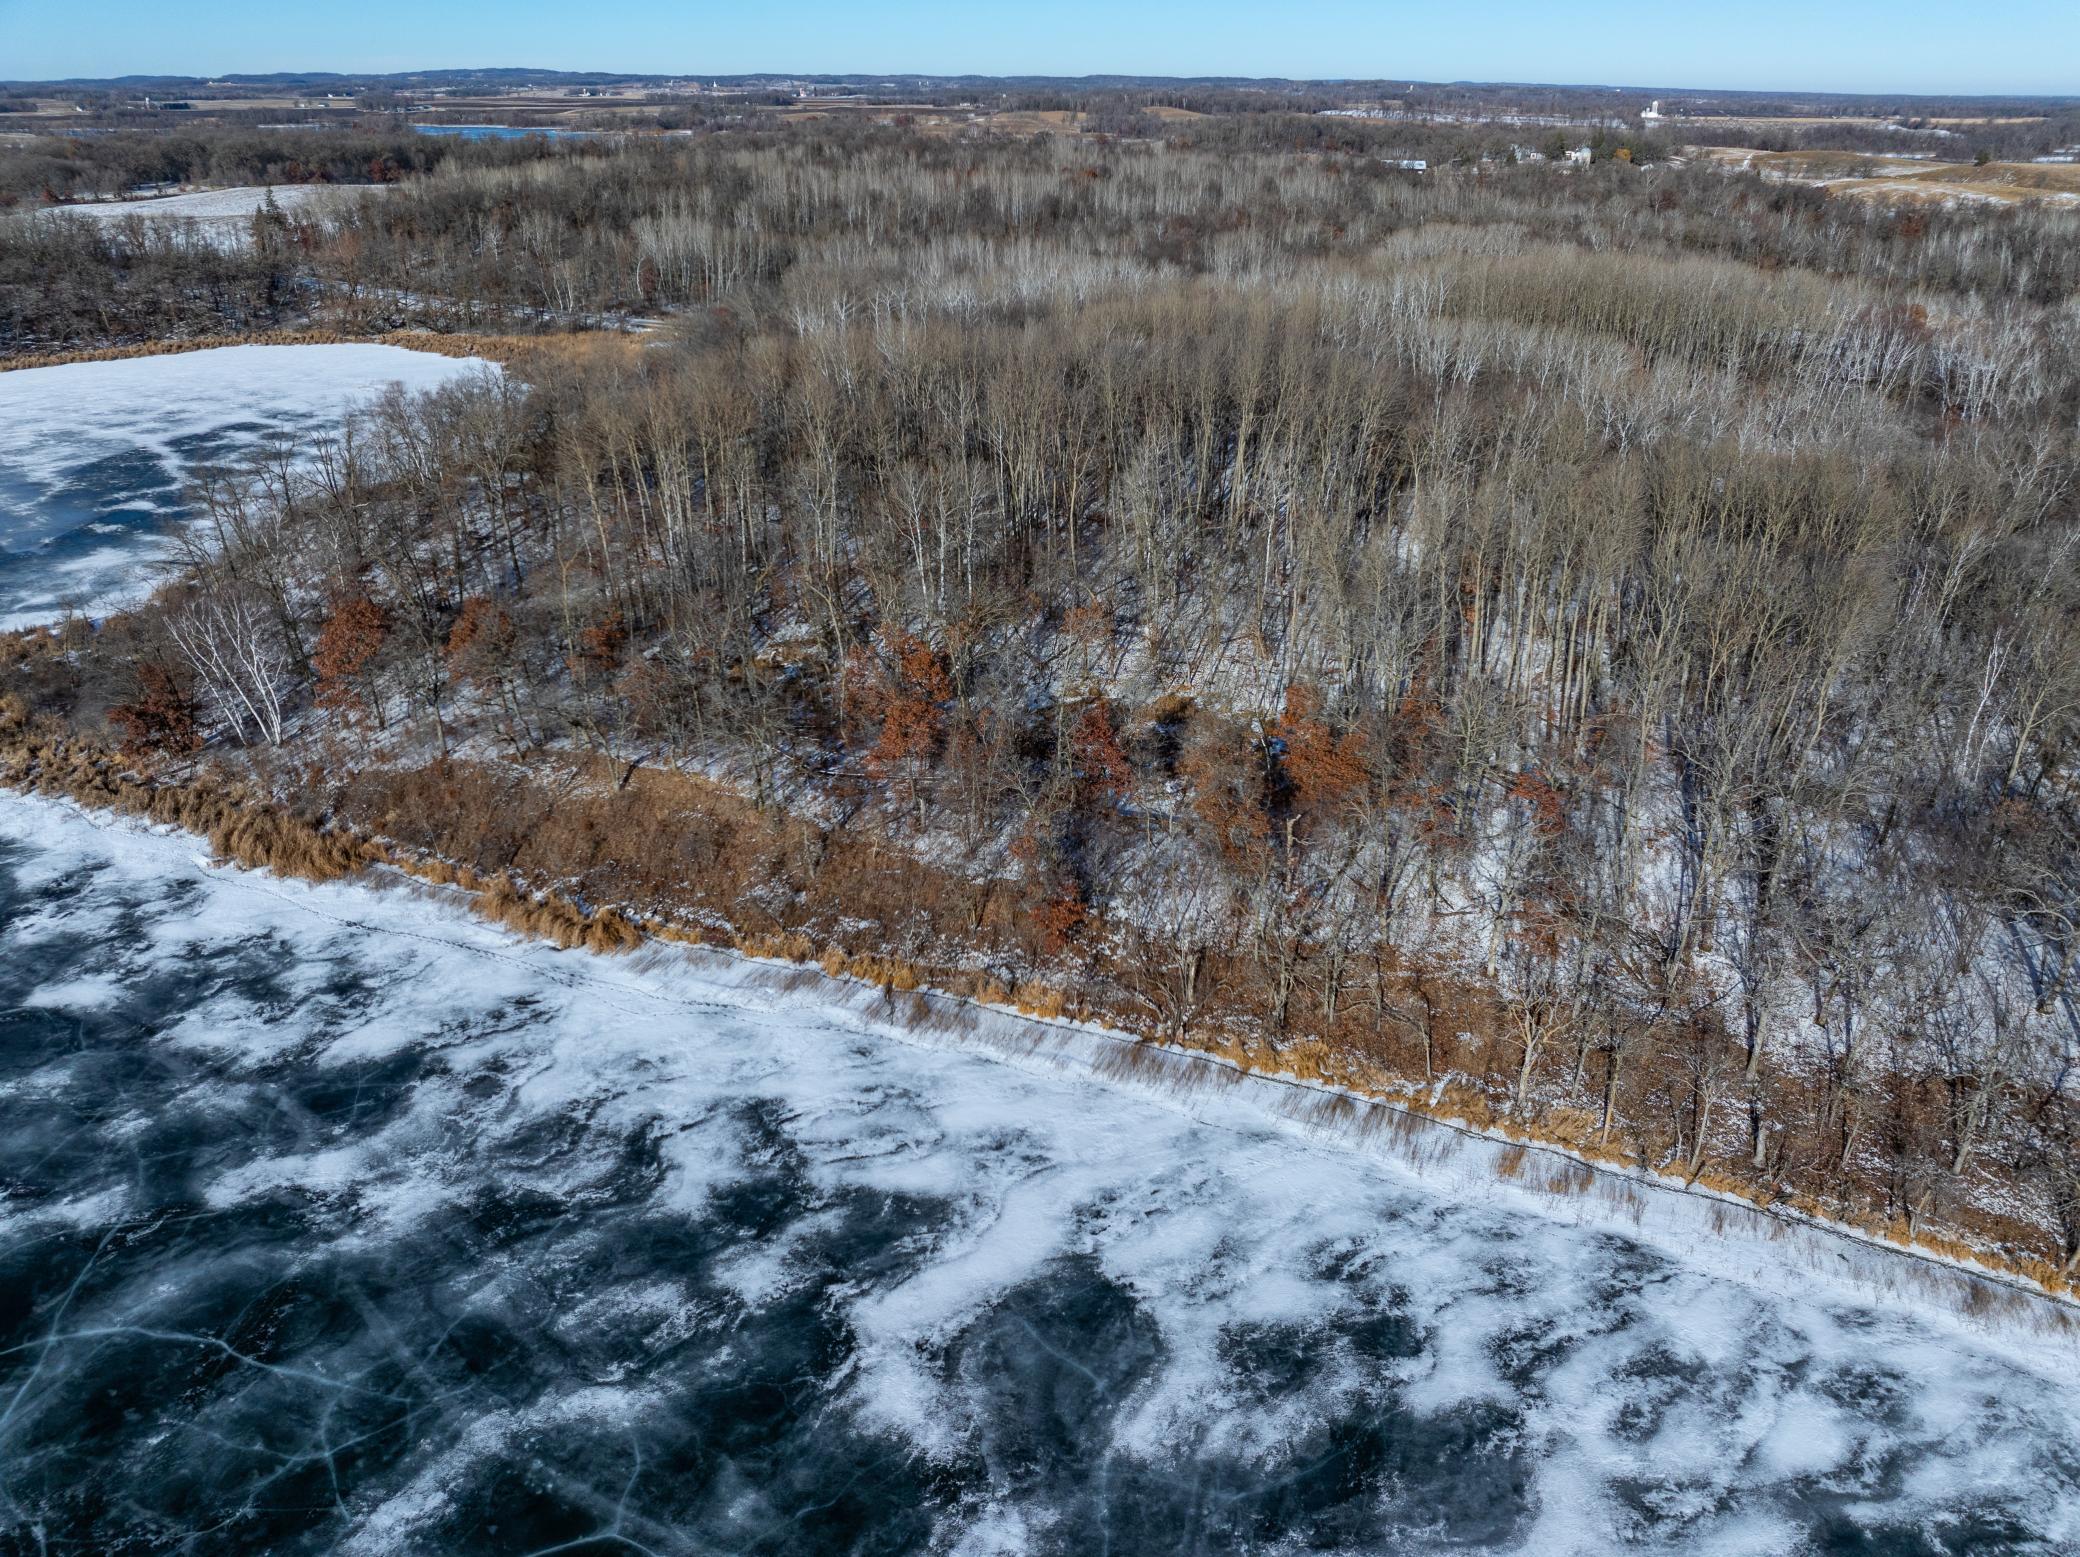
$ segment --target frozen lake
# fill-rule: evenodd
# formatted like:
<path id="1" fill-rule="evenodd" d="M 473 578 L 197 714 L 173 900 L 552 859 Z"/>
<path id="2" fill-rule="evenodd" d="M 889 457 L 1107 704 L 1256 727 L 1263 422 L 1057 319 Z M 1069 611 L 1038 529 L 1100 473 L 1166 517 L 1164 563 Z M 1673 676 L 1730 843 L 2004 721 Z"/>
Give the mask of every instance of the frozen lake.
<path id="1" fill-rule="evenodd" d="M 62 1552 L 1290 1552 L 2068 1553 L 2080 1548 L 2080 1409 L 2068 1358 L 1875 1301 L 1789 1265 L 1735 1281 L 1681 1250 L 1536 1210 L 1510 1188 L 1453 1191 L 1380 1153 L 1299 1134 L 1260 1101 L 1269 1083 L 1175 1094 L 884 1022 L 809 988 L 784 994 L 677 951 L 609 961 L 522 944 L 411 889 L 302 885 L 205 867 L 194 841 L 0 795 L 0 1550 Z"/>
<path id="2" fill-rule="evenodd" d="M 385 194 L 393 185 L 282 184 L 194 190 L 145 198 L 86 202 L 54 206 L 31 212 L 32 216 L 120 225 L 135 217 L 156 221 L 177 220 L 194 224 L 196 230 L 215 240 L 242 241 L 250 237 L 250 219 L 272 199 L 277 209 L 292 218 L 313 216 L 368 194 Z"/>
<path id="3" fill-rule="evenodd" d="M 532 127 L 484 124 L 435 124 L 412 124 L 412 129 L 419 134 L 476 141 L 487 140 L 522 140 L 533 137 L 555 140 L 586 139 L 608 132 L 575 129 Z"/>
<path id="4" fill-rule="evenodd" d="M 98 614 L 148 593 L 156 580 L 151 564 L 166 554 L 166 528 L 190 516 L 183 489 L 204 470 L 233 464 L 288 436 L 337 432 L 351 408 L 374 399 L 394 383 L 416 392 L 495 367 L 476 359 L 457 359 L 380 344 L 240 346 L 171 355 L 0 371 L 0 631 L 54 621 L 71 612 Z"/>

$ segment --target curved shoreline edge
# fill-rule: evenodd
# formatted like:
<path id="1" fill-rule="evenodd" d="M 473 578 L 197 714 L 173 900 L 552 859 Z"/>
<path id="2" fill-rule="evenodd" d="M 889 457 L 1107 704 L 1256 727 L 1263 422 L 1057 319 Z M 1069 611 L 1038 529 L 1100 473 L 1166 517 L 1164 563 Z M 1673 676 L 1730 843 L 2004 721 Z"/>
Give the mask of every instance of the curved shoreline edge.
<path id="1" fill-rule="evenodd" d="M 408 893 L 447 914 L 474 914 L 511 933 L 528 965 L 560 979 L 688 1010 L 717 1003 L 673 993 L 669 983 L 690 974 L 717 997 L 745 1007 L 803 1009 L 900 1042 L 983 1053 L 1024 1070 L 1121 1088 L 1219 1129 L 1280 1131 L 1321 1147 L 1360 1151 L 1440 1196 L 1481 1199 L 1647 1245 L 1704 1274 L 1768 1291 L 1781 1289 L 1787 1276 L 1808 1271 L 1856 1297 L 1921 1318 L 1937 1317 L 2041 1370 L 2054 1348 L 2064 1369 L 2080 1364 L 2080 1303 L 2000 1266 L 1906 1245 L 1856 1227 L 1630 1165 L 1602 1164 L 1535 1135 L 1485 1128 L 1423 1106 L 1281 1072 L 1242 1065 L 1226 1056 L 1087 1021 L 1036 1013 L 925 985 L 907 988 L 769 953 L 647 934 L 613 908 L 592 913 L 551 899 L 517 914 L 493 889 L 456 885 L 452 872 L 374 842 L 321 833 L 252 797 L 120 780 L 100 796 L 0 765 L 0 792 L 66 811 L 88 826 L 174 840 L 190 860 L 207 847 L 230 879 L 265 892 L 263 872 L 300 885 L 354 880 L 372 890 Z M 315 902 L 284 900 L 370 934 L 414 936 L 478 955 L 498 955 L 466 941 L 329 913 Z M 589 952 L 582 960 L 545 962 L 559 950 Z M 642 983 L 612 976 L 615 955 Z M 571 918 L 607 931 L 573 933 Z"/>
<path id="2" fill-rule="evenodd" d="M 510 368 L 524 364 L 532 354 L 579 349 L 604 341 L 625 341 L 627 337 L 611 331 L 575 331 L 564 333 L 517 334 L 470 331 L 444 332 L 426 329 L 393 329 L 370 332 L 314 327 L 299 329 L 280 329 L 178 339 L 163 339 L 108 346 L 73 348 L 0 357 L 0 373 L 39 368 L 189 354 L 241 346 L 384 345 L 455 358 L 484 358 Z"/>

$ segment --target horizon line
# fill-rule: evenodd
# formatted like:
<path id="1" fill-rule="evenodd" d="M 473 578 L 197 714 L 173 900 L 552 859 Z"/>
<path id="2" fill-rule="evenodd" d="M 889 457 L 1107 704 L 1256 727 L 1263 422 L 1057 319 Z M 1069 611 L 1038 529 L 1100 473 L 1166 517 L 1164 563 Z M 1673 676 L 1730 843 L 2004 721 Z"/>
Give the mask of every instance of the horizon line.
<path id="1" fill-rule="evenodd" d="M 1096 83 L 1201 86 L 1270 84 L 1297 87 L 1355 87 L 1407 80 L 1415 88 L 1505 88 L 1624 93 L 1675 93 L 1756 96 L 1782 95 L 1849 99 L 1894 98 L 1958 98 L 2080 104 L 2080 91 L 2024 91 L 1963 88 L 1863 89 L 1780 86 L 1708 86 L 1659 83 L 1573 82 L 1471 78 L 1435 79 L 1390 75 L 1322 77 L 1212 73 L 1177 75 L 1126 70 L 1094 70 L 1081 73 L 899 70 L 793 71 L 769 69 L 724 71 L 670 70 L 652 72 L 517 65 L 447 65 L 394 70 L 285 67 L 271 70 L 127 72 L 119 75 L 0 78 L 0 84 L 10 88 L 45 86 L 92 87 L 141 81 L 262 82 L 281 77 L 330 77 L 345 80 L 405 80 L 425 76 L 496 74 L 541 77 L 605 78 L 635 83 L 687 79 L 734 82 L 883 80 L 922 83 L 996 82 L 1075 85 Z"/>

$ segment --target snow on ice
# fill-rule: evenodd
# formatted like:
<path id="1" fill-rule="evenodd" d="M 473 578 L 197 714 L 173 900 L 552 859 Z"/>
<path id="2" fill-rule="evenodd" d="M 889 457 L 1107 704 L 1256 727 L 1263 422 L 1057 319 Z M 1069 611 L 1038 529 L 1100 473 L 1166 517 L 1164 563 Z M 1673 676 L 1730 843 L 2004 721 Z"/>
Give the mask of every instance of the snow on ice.
<path id="1" fill-rule="evenodd" d="M 0 1259 L 32 1295 L 0 1362 L 0 1512 L 95 1544 L 211 1519 L 253 1541 L 371 1551 L 525 1550 L 598 1536 L 656 1551 L 830 1549 L 870 1530 L 892 1550 L 1472 1549 L 1522 1552 L 2069 1551 L 2080 1541 L 2080 1421 L 2072 1341 L 2008 1315 L 1970 1317 L 1886 1284 L 1899 1259 L 1740 1223 L 1695 1196 L 1548 1199 L 1492 1173 L 1491 1146 L 1432 1128 L 1376 1130 L 1291 1088 L 1162 1059 L 1121 1065 L 1111 1035 L 919 1005 L 746 960 L 669 948 L 609 961 L 521 942 L 409 884 L 313 886 L 208 867 L 187 837 L 0 797 L 0 999 L 23 1014 L 0 1049 Z M 98 1437 L 72 1427 L 111 1388 L 126 1416 Z"/>
<path id="2" fill-rule="evenodd" d="M 291 433 L 337 436 L 350 409 L 375 399 L 393 384 L 413 393 L 498 369 L 480 359 L 455 359 L 378 343 L 238 346 L 171 355 L 32 368 L 0 373 L 0 631 L 58 620 L 72 610 L 98 614 L 147 594 L 157 578 L 151 564 L 166 555 L 165 525 L 189 515 L 185 485 L 207 469 L 232 464 Z"/>

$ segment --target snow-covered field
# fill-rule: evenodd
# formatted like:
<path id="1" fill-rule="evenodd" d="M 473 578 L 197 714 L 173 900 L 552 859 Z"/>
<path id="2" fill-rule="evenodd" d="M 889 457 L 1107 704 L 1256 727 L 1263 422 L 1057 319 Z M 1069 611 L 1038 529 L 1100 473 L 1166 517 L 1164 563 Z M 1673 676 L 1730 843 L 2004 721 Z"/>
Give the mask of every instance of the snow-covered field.
<path id="1" fill-rule="evenodd" d="M 1745 1224 L 1688 1195 L 1549 1197 L 1487 1172 L 1489 1145 L 1423 1126 L 1401 1134 L 1313 1095 L 1135 1054 L 1103 1035 L 985 1016 L 919 1023 L 869 991 L 683 949 L 609 961 L 518 942 L 414 887 L 308 886 L 206 866 L 193 839 L 0 796 L 0 1215 L 0 1495 L 0 1529 L 59 1548 L 167 1547 L 206 1524 L 226 1549 L 515 1552 L 599 1539 L 599 1550 L 1279 1551 L 2068 1552 L 2080 1545 L 2080 1408 L 2072 1343 L 2001 1312 L 1970 1318 L 1887 1290 L 1886 1257 Z"/>
<path id="2" fill-rule="evenodd" d="M 393 383 L 416 392 L 497 368 L 478 359 L 456 359 L 379 344 L 235 346 L 192 353 L 0 371 L 0 631 L 53 621 L 73 610 L 96 614 L 149 592 L 167 545 L 165 525 L 189 515 L 183 488 L 201 472 L 233 463 L 284 437 L 336 434 L 351 408 L 376 398 Z"/>
<path id="3" fill-rule="evenodd" d="M 314 215 L 328 206 L 386 190 L 389 186 L 297 185 L 249 186 L 194 191 L 159 197 L 114 201 L 94 201 L 50 207 L 34 214 L 104 223 L 120 223 L 135 217 L 153 220 L 174 219 L 191 222 L 210 232 L 222 231 L 242 236 L 251 217 L 264 206 L 271 192 L 277 208 L 290 217 Z"/>

